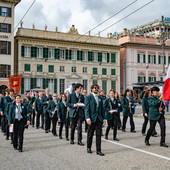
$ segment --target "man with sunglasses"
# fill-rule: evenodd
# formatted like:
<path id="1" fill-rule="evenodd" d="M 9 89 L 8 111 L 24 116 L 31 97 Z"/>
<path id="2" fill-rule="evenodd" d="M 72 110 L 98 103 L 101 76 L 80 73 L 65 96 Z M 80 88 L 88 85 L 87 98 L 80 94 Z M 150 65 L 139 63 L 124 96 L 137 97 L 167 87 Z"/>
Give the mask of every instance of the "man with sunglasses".
<path id="1" fill-rule="evenodd" d="M 85 145 L 82 142 L 82 124 L 84 120 L 84 107 L 79 105 L 83 103 L 84 103 L 84 97 L 81 93 L 82 91 L 83 85 L 78 83 L 78 84 L 75 85 L 75 92 L 74 92 L 71 94 L 69 94 L 66 104 L 69 108 L 69 116 L 71 120 L 71 137 L 70 144 L 74 144 L 74 135 L 76 126 L 77 124 L 78 136 L 78 145 L 83 146 Z"/>
<path id="2" fill-rule="evenodd" d="M 91 154 L 92 153 L 91 149 L 93 136 L 94 135 L 94 131 L 97 131 L 95 132 L 96 136 L 96 153 L 101 156 L 105 156 L 104 155 L 101 151 L 101 141 L 102 129 L 102 125 L 105 125 L 106 123 L 103 105 L 103 101 L 101 97 L 97 95 L 99 90 L 99 86 L 96 84 L 95 84 L 91 86 L 91 88 L 92 94 L 86 97 L 85 100 L 85 117 L 88 125 L 87 142 L 87 153 Z"/>

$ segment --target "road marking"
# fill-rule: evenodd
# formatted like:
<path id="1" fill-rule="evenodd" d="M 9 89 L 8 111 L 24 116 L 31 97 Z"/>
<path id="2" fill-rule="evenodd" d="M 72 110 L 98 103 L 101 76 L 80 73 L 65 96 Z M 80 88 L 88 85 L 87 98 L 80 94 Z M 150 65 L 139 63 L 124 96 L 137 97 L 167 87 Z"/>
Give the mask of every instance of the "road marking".
<path id="1" fill-rule="evenodd" d="M 127 148 L 133 150 L 144 153 L 150 155 L 163 159 L 170 161 L 170 158 L 165 156 L 160 155 L 155 153 L 150 152 L 140 149 L 130 146 L 116 142 L 108 140 L 102 138 L 103 141 L 117 145 Z M 86 137 L 88 135 L 84 133 L 83 133 Z"/>

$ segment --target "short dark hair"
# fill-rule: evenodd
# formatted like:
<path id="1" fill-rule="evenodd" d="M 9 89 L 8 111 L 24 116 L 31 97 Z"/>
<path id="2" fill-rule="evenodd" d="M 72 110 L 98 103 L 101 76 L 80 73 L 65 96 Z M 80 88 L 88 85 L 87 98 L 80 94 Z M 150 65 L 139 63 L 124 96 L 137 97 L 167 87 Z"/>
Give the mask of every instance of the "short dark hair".
<path id="1" fill-rule="evenodd" d="M 79 83 L 78 82 L 75 86 L 75 90 L 79 88 L 79 87 L 83 87 L 83 85 Z"/>
<path id="2" fill-rule="evenodd" d="M 91 91 L 95 86 L 98 87 L 99 90 L 99 86 L 97 84 L 93 84 L 91 87 Z"/>
<path id="3" fill-rule="evenodd" d="M 161 90 L 159 88 L 155 86 L 156 87 L 152 87 L 151 90 L 151 92 L 155 91 L 159 92 Z"/>
<path id="4" fill-rule="evenodd" d="M 31 97 L 30 96 L 26 96 L 26 99 L 27 97 L 29 101 L 31 101 Z"/>
<path id="5" fill-rule="evenodd" d="M 115 90 L 112 89 L 108 92 L 110 93 L 111 92 L 115 93 Z"/>
<path id="6" fill-rule="evenodd" d="M 15 96 L 16 98 L 19 97 L 21 98 L 21 95 L 18 94 Z"/>
<path id="7" fill-rule="evenodd" d="M 11 88 L 10 87 L 9 92 L 13 92 L 14 94 L 14 90 L 15 89 Z"/>
<path id="8" fill-rule="evenodd" d="M 34 91 L 34 92 L 39 93 L 38 91 Z"/>
<path id="9" fill-rule="evenodd" d="M 149 90 L 148 90 L 144 93 L 143 97 L 145 98 L 148 98 L 149 96 Z"/>
<path id="10" fill-rule="evenodd" d="M 125 91 L 123 96 L 126 97 L 127 93 L 128 91 L 129 93 L 129 89 L 125 90 Z"/>

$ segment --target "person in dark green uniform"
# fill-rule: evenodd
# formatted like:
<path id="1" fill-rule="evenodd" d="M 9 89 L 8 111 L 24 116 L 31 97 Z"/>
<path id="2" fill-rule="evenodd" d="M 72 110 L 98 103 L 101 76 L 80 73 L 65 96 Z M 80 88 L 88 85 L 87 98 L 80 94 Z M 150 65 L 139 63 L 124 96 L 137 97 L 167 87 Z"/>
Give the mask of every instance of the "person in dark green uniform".
<path id="1" fill-rule="evenodd" d="M 127 89 L 124 94 L 124 95 L 121 100 L 121 104 L 123 109 L 123 122 L 122 131 L 125 132 L 126 132 L 126 123 L 129 116 L 130 120 L 131 132 L 135 133 L 135 131 L 136 133 L 133 119 L 132 106 L 132 102 L 130 100 L 130 91 Z"/>
<path id="2" fill-rule="evenodd" d="M 75 85 L 75 92 L 74 92 L 71 94 L 69 94 L 66 104 L 69 108 L 69 116 L 71 119 L 71 134 L 70 139 L 71 137 L 70 144 L 74 144 L 74 135 L 76 126 L 77 124 L 78 138 L 78 145 L 83 146 L 85 145 L 82 142 L 82 124 L 84 120 L 84 106 L 82 107 L 79 106 L 79 103 L 84 103 L 84 97 L 81 93 L 82 91 L 83 85 L 78 83 L 78 84 Z"/>
<path id="3" fill-rule="evenodd" d="M 15 150 L 19 149 L 19 152 L 22 152 L 23 150 L 23 145 L 24 133 L 25 125 L 29 125 L 30 124 L 29 117 L 26 106 L 25 105 L 21 103 L 21 97 L 20 95 L 16 95 L 16 102 L 10 106 L 9 117 L 9 122 L 8 120 L 9 126 L 14 123 L 14 137 L 13 146 Z M 19 148 L 16 147 L 18 147 L 18 143 L 19 144 Z M 18 141 L 19 139 L 19 142 Z"/>
<path id="4" fill-rule="evenodd" d="M 169 146 L 165 143 L 165 134 L 166 129 L 164 113 L 165 107 L 163 101 L 162 102 L 163 96 L 159 97 L 161 98 L 158 98 L 159 94 L 159 88 L 157 87 L 153 87 L 151 90 L 152 94 L 148 99 L 149 109 L 149 113 L 150 127 L 147 133 L 145 140 L 145 144 L 148 146 L 150 145 L 149 141 L 150 137 L 152 134 L 155 128 L 157 121 L 160 125 L 161 135 L 160 146 L 167 147 Z"/>
<path id="5" fill-rule="evenodd" d="M 48 104 L 47 111 L 49 115 L 49 117 L 52 121 L 52 134 L 55 136 L 57 136 L 56 127 L 57 122 L 58 118 L 57 113 L 57 104 L 58 106 L 57 94 L 53 94 L 52 99 L 54 100 L 50 100 Z"/>
<path id="6" fill-rule="evenodd" d="M 122 112 L 122 108 L 121 103 L 119 96 L 119 95 L 116 91 L 115 93 L 115 97 L 118 101 L 119 110 L 118 111 L 118 120 L 117 127 L 118 125 L 118 130 L 121 130 L 121 123 L 120 112 Z"/>
<path id="7" fill-rule="evenodd" d="M 119 141 L 116 136 L 117 136 L 117 127 L 118 115 L 119 117 L 118 113 L 119 107 L 118 109 L 119 105 L 118 107 L 118 101 L 115 97 L 115 92 L 114 90 L 110 90 L 109 93 L 109 98 L 106 99 L 104 105 L 105 112 L 105 116 L 108 122 L 108 125 L 106 129 L 105 139 L 108 140 L 108 133 L 109 135 L 110 128 L 114 127 L 113 140 Z"/>
<path id="8" fill-rule="evenodd" d="M 67 98 L 65 94 L 64 93 L 61 97 L 60 102 L 58 105 L 58 110 L 57 108 L 58 116 L 58 121 L 60 124 L 59 134 L 59 138 L 62 139 L 62 132 L 63 126 L 65 123 L 65 132 L 66 140 L 69 141 L 68 134 L 69 136 L 69 109 L 66 105 L 66 102 Z"/>
<path id="9" fill-rule="evenodd" d="M 30 96 L 26 96 L 26 100 L 25 103 L 22 104 L 26 104 L 25 105 L 27 108 L 28 113 L 29 113 L 30 120 L 30 124 L 31 126 L 31 122 L 32 118 L 31 120 L 32 109 L 31 98 Z"/>

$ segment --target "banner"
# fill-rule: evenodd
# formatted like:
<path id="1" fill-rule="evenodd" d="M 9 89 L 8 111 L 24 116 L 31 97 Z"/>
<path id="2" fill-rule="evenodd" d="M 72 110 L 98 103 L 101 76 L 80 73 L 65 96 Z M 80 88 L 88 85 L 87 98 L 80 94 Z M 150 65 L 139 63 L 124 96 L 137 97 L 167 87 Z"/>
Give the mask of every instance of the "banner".
<path id="1" fill-rule="evenodd" d="M 22 77 L 22 75 L 15 75 L 7 77 L 9 78 L 9 82 L 10 88 L 13 88 L 15 92 L 15 93 L 19 93 L 20 92 Z"/>

